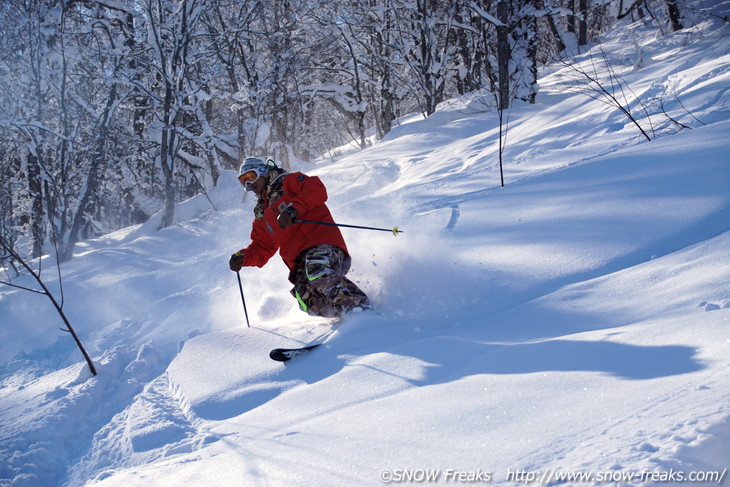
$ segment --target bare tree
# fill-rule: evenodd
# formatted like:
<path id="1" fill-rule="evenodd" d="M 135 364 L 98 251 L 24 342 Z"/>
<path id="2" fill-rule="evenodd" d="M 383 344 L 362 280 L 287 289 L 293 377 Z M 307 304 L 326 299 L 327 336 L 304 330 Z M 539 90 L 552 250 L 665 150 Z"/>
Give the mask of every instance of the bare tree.
<path id="1" fill-rule="evenodd" d="M 0 280 L 0 284 L 4 284 L 16 288 L 46 296 L 50 301 L 65 324 L 66 328 L 61 328 L 62 331 L 70 333 L 76 343 L 88 365 L 90 370 L 93 375 L 97 374 L 96 369 L 90 357 L 68 319 L 63 310 L 64 302 L 63 288 L 60 269 L 60 261 L 56 252 L 57 259 L 56 260 L 60 291 L 60 300 L 58 300 L 45 284 L 41 276 L 42 257 L 38 259 L 38 266 L 37 270 L 32 267 L 28 261 L 21 256 L 5 238 L 4 236 L 0 235 L 0 247 L 3 252 L 0 260 L 11 260 L 17 262 L 33 277 L 41 289 L 32 288 L 12 283 L 9 276 L 7 280 Z"/>
<path id="2" fill-rule="evenodd" d="M 338 21 L 347 26 L 347 32 L 354 50 L 357 54 L 359 62 L 363 68 L 360 77 L 363 87 L 363 101 L 368 104 L 378 139 L 383 138 L 391 129 L 396 118 L 397 106 L 400 99 L 395 80 L 398 76 L 396 66 L 397 49 L 395 49 L 396 25 L 397 17 L 393 0 L 358 0 L 351 2 L 351 8 L 341 13 Z"/>
<path id="3" fill-rule="evenodd" d="M 584 68 L 575 63 L 565 59 L 561 60 L 562 64 L 576 76 L 570 77 L 563 77 L 562 81 L 567 87 L 575 89 L 589 97 L 597 100 L 619 110 L 637 127 L 640 132 L 648 141 L 652 140 L 631 111 L 631 103 L 629 93 L 646 114 L 646 109 L 639 99 L 631 90 L 627 83 L 616 73 L 608 59 L 605 52 L 601 49 L 601 57 L 597 60 L 591 56 L 589 69 Z M 600 73 L 607 73 L 602 77 Z"/>
<path id="4" fill-rule="evenodd" d="M 182 0 L 178 2 L 169 0 L 145 0 L 142 5 L 146 27 L 150 44 L 150 52 L 146 60 L 154 73 L 148 79 L 152 86 L 144 87 L 154 104 L 155 112 L 158 118 L 156 128 L 159 134 L 156 156 L 163 174 L 164 201 L 164 209 L 161 226 L 166 227 L 172 224 L 178 190 L 177 183 L 179 160 L 179 152 L 183 143 L 179 134 L 184 123 L 188 89 L 187 78 L 192 67 L 190 50 L 195 28 L 203 10 L 204 0 Z"/>
<path id="5" fill-rule="evenodd" d="M 445 10 L 445 4 L 434 0 L 416 0 L 412 2 L 402 0 L 393 8 L 397 16 L 395 27 L 396 31 L 394 39 L 399 58 L 408 69 L 409 88 L 418 101 L 424 116 L 432 115 L 436 110 L 436 106 L 444 99 L 447 69 L 450 64 L 452 51 L 450 45 L 452 38 L 448 35 L 453 19 L 450 13 Z"/>

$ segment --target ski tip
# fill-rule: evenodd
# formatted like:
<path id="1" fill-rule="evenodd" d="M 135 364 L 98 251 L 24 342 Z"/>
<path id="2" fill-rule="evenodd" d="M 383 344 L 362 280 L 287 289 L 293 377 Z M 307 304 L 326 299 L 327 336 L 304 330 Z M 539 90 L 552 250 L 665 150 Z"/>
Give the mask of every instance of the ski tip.
<path id="1" fill-rule="evenodd" d="M 318 347 L 321 344 L 316 344 L 308 346 L 299 348 L 289 349 L 280 348 L 271 350 L 269 354 L 270 358 L 273 360 L 281 362 L 286 362 L 294 358 Z"/>
<path id="2" fill-rule="evenodd" d="M 290 360 L 290 357 L 288 357 L 282 353 L 283 352 L 279 349 L 275 349 L 270 351 L 269 355 L 271 359 L 276 361 L 283 362 Z"/>

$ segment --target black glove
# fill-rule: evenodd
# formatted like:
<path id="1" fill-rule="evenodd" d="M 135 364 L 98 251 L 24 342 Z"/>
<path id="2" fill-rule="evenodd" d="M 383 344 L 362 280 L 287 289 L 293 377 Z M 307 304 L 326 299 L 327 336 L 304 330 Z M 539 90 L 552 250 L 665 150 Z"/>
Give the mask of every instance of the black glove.
<path id="1" fill-rule="evenodd" d="M 242 250 L 240 250 L 233 254 L 232 254 L 229 260 L 229 266 L 232 271 L 237 272 L 240 270 L 243 265 L 244 259 L 244 254 Z"/>
<path id="2" fill-rule="evenodd" d="M 277 220 L 280 228 L 285 229 L 292 225 L 296 220 L 298 214 L 297 210 L 292 207 L 287 207 L 279 216 Z"/>

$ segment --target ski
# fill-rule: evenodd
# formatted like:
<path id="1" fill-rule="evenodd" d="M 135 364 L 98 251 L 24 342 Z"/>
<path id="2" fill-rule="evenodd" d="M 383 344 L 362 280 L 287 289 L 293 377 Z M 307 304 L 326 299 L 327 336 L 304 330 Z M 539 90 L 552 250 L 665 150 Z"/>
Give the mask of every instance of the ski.
<path id="1" fill-rule="evenodd" d="M 278 348 L 271 350 L 269 355 L 271 359 L 281 362 L 285 362 L 290 360 L 318 347 L 322 344 L 320 343 L 315 344 L 297 348 Z"/>
<path id="2" fill-rule="evenodd" d="M 277 348 L 270 351 L 269 355 L 271 359 L 281 362 L 285 362 L 317 348 L 324 343 L 330 338 L 341 324 L 342 323 L 336 323 L 332 328 L 302 347 L 288 348 Z"/>

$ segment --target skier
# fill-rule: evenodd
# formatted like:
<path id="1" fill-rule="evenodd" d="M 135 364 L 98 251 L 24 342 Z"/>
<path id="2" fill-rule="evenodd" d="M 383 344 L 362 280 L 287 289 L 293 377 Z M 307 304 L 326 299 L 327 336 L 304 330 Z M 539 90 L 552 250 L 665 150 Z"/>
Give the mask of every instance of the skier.
<path id="1" fill-rule="evenodd" d="M 287 173 L 270 159 L 265 162 L 258 157 L 247 157 L 239 170 L 239 180 L 247 191 L 252 191 L 259 197 L 254 212 L 250 245 L 236 252 L 230 257 L 229 268 L 237 273 L 244 266 L 263 267 L 278 250 L 284 262 L 290 270 L 289 279 L 294 285 L 291 294 L 296 298 L 301 309 L 311 315 L 326 317 L 338 317 L 345 313 L 362 311 L 370 308 L 369 300 L 363 291 L 345 276 L 350 267 L 351 259 L 338 226 L 297 223 L 298 218 L 309 220 L 335 223 L 326 204 L 327 196 L 326 188 L 318 177 L 297 172 Z"/>

